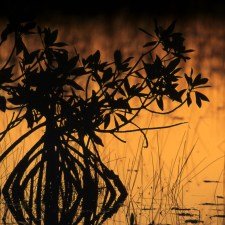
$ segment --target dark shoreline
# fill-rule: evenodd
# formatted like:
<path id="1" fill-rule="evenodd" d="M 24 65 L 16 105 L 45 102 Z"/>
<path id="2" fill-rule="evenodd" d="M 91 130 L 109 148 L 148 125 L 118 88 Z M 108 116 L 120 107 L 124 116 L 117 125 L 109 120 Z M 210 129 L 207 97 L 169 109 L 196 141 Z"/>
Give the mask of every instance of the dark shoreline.
<path id="1" fill-rule="evenodd" d="M 107 19 L 113 19 L 117 14 L 124 13 L 128 14 L 131 18 L 148 17 L 163 17 L 172 16 L 178 18 L 191 18 L 200 15 L 204 15 L 208 17 L 214 17 L 224 19 L 225 17 L 225 2 L 218 0 L 211 1 L 207 0 L 195 0 L 183 1 L 179 0 L 161 1 L 158 0 L 154 1 L 146 1 L 141 0 L 137 1 L 122 0 L 106 1 L 101 0 L 91 1 L 83 1 L 65 0 L 60 2 L 51 0 L 47 1 L 41 0 L 32 0 L 34 1 L 23 0 L 16 2 L 12 1 L 3 1 L 0 6 L 0 17 L 2 18 L 9 17 L 9 15 L 27 17 L 36 17 L 48 20 L 51 17 L 61 17 L 74 16 L 80 19 L 91 19 L 100 16 L 102 16 Z"/>

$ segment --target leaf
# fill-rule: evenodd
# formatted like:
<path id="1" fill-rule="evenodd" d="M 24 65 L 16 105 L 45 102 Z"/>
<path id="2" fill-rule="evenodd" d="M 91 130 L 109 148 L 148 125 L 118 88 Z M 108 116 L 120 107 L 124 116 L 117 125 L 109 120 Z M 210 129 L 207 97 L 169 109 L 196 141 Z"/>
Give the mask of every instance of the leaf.
<path id="1" fill-rule="evenodd" d="M 122 61 L 122 55 L 120 50 L 116 50 L 114 53 L 114 59 L 116 67 L 120 68 Z"/>
<path id="2" fill-rule="evenodd" d="M 199 73 L 195 78 L 193 82 L 193 85 L 196 86 L 198 85 L 198 83 L 201 79 L 201 73 Z"/>
<path id="3" fill-rule="evenodd" d="M 1 85 L 3 84 L 11 81 L 11 77 L 13 76 L 12 71 L 14 67 L 14 65 L 11 66 L 0 70 L 0 85 Z"/>
<path id="4" fill-rule="evenodd" d="M 74 69 L 73 69 L 71 73 L 72 74 L 70 75 L 81 76 L 89 73 L 85 71 L 87 70 L 84 69 L 84 67 L 78 67 Z"/>
<path id="5" fill-rule="evenodd" d="M 192 83 L 192 77 L 189 77 L 185 72 L 185 78 L 189 86 L 190 85 L 191 87 Z"/>
<path id="6" fill-rule="evenodd" d="M 35 58 L 39 58 L 38 57 L 40 50 L 35 50 L 37 51 L 34 51 L 30 53 L 29 52 L 29 56 L 28 54 L 24 59 L 24 61 L 23 61 L 25 65 L 27 65 L 33 63 L 33 60 L 34 62 Z"/>
<path id="7" fill-rule="evenodd" d="M 126 97 L 126 94 L 124 90 L 119 86 L 118 85 L 118 89 L 117 87 L 119 93 L 124 96 Z"/>
<path id="8" fill-rule="evenodd" d="M 68 71 L 70 71 L 75 68 L 76 65 L 79 59 L 79 55 L 78 55 L 74 57 L 73 57 L 67 62 L 66 69 Z"/>
<path id="9" fill-rule="evenodd" d="M 155 30 L 154 30 L 157 37 L 159 37 L 159 32 L 160 34 L 159 30 L 158 23 L 156 19 L 154 19 Z"/>
<path id="10" fill-rule="evenodd" d="M 99 71 L 103 72 L 106 66 L 107 68 L 108 64 L 109 63 L 105 62 L 101 63 L 101 61 L 100 59 L 98 67 Z"/>
<path id="11" fill-rule="evenodd" d="M 191 68 L 190 77 L 192 77 L 193 73 L 193 68 Z"/>
<path id="12" fill-rule="evenodd" d="M 174 85 L 174 87 L 173 87 L 172 85 L 172 87 L 168 89 L 169 94 L 168 92 L 168 94 L 170 98 L 174 101 L 180 102 L 181 104 L 182 100 L 181 98 L 182 92 L 181 93 L 176 90 Z"/>
<path id="13" fill-rule="evenodd" d="M 147 74 L 148 79 L 145 81 L 149 80 L 153 80 L 157 78 L 159 74 L 157 73 L 157 69 L 155 65 L 154 64 L 150 64 L 146 63 L 143 61 L 142 62 L 144 66 L 145 73 Z"/>
<path id="14" fill-rule="evenodd" d="M 120 119 L 120 120 L 126 124 L 128 121 L 126 117 L 127 116 L 121 115 L 123 114 L 116 113 L 116 114 Z"/>
<path id="15" fill-rule="evenodd" d="M 93 77 L 92 80 L 96 81 L 100 86 L 102 85 L 101 78 L 97 72 L 94 71 L 92 74 Z M 93 79 L 94 78 L 94 79 Z"/>
<path id="16" fill-rule="evenodd" d="M 168 34 L 171 34 L 174 30 L 176 24 L 176 20 L 174 20 L 168 27 L 166 30 L 167 35 Z"/>
<path id="17" fill-rule="evenodd" d="M 206 84 L 208 82 L 208 78 L 202 78 L 200 84 L 203 85 L 201 84 Z"/>
<path id="18" fill-rule="evenodd" d="M 90 135 L 92 139 L 95 143 L 104 147 L 104 145 L 101 138 L 98 136 L 97 136 L 93 131 Z"/>
<path id="19" fill-rule="evenodd" d="M 62 47 L 67 46 L 67 44 L 63 42 L 56 42 L 58 43 L 53 43 L 52 46 L 58 47 Z"/>
<path id="20" fill-rule="evenodd" d="M 141 93 L 139 93 L 143 90 L 142 85 L 141 87 L 139 83 L 138 83 L 134 85 L 133 85 L 130 90 L 130 94 L 133 98 L 133 96 L 138 96 L 139 98 Z"/>
<path id="21" fill-rule="evenodd" d="M 84 91 L 84 89 L 73 80 L 66 79 L 68 80 L 65 81 L 65 85 L 66 84 L 73 87 L 73 88 L 77 90 L 81 90 Z"/>
<path id="22" fill-rule="evenodd" d="M 118 130 L 119 128 L 119 124 L 114 115 L 114 120 L 116 129 Z"/>
<path id="23" fill-rule="evenodd" d="M 111 81 L 113 82 L 109 82 L 105 85 L 107 88 L 116 89 L 117 82 L 115 81 Z"/>
<path id="24" fill-rule="evenodd" d="M 22 38 L 19 36 L 18 35 L 15 39 L 16 54 L 17 55 L 23 51 L 24 51 L 27 56 L 29 54 L 27 49 L 24 44 Z"/>
<path id="25" fill-rule="evenodd" d="M 123 61 L 123 63 L 127 63 L 128 62 L 135 57 L 129 57 Z"/>
<path id="26" fill-rule="evenodd" d="M 6 110 L 6 101 L 5 97 L 1 96 L 0 97 L 0 111 L 1 111 L 5 112 Z"/>
<path id="27" fill-rule="evenodd" d="M 183 57 L 182 55 L 182 59 L 186 62 L 186 60 L 190 60 L 192 58 L 185 56 Z"/>
<path id="28" fill-rule="evenodd" d="M 204 101 L 209 101 L 209 99 L 203 94 L 199 92 L 197 92 L 200 98 Z"/>
<path id="29" fill-rule="evenodd" d="M 183 52 L 186 53 L 194 52 L 196 50 L 190 49 L 186 50 Z"/>
<path id="30" fill-rule="evenodd" d="M 56 40 L 58 35 L 58 30 L 54 30 L 51 34 L 51 38 L 50 41 L 52 45 Z"/>
<path id="31" fill-rule="evenodd" d="M 125 89 L 128 95 L 129 97 L 130 95 L 130 85 L 128 79 L 125 79 L 124 84 Z"/>
<path id="32" fill-rule="evenodd" d="M 138 28 L 138 29 L 149 36 L 154 37 L 153 35 L 148 32 L 144 29 L 142 28 Z"/>
<path id="33" fill-rule="evenodd" d="M 30 23 L 26 23 L 22 28 L 22 32 L 25 33 L 29 33 L 29 30 L 31 30 L 35 28 L 36 27 L 36 23 L 34 22 L 28 22 Z"/>
<path id="34" fill-rule="evenodd" d="M 154 67 L 155 65 L 157 69 L 160 70 L 161 70 L 162 65 L 162 61 L 158 55 L 156 55 L 156 58 L 154 62 Z"/>
<path id="35" fill-rule="evenodd" d="M 12 33 L 14 30 L 12 25 L 11 24 L 7 24 L 7 27 L 2 31 L 1 36 L 1 44 L 5 41 L 7 40 L 8 35 Z"/>
<path id="36" fill-rule="evenodd" d="M 100 55 L 101 57 L 100 52 L 98 49 L 94 54 L 93 57 L 93 61 L 97 64 L 98 64 L 100 60 Z"/>
<path id="37" fill-rule="evenodd" d="M 179 91 L 179 94 L 181 98 L 182 96 L 186 91 L 186 89 L 183 89 Z"/>
<path id="38" fill-rule="evenodd" d="M 148 42 L 143 46 L 144 48 L 147 47 L 152 46 L 157 44 L 157 41 L 152 41 Z"/>
<path id="39" fill-rule="evenodd" d="M 164 110 L 164 106 L 162 97 L 161 96 L 158 98 L 156 98 L 156 101 L 159 108 L 163 111 Z"/>
<path id="40" fill-rule="evenodd" d="M 202 102 L 200 101 L 209 101 L 209 100 L 205 95 L 201 93 L 196 91 L 195 94 L 196 99 L 196 103 L 200 109 L 201 105 L 202 107 Z"/>
<path id="41" fill-rule="evenodd" d="M 113 74 L 111 66 L 110 68 L 108 68 L 105 70 L 104 70 L 102 78 L 102 82 L 104 83 L 108 81 L 112 78 Z"/>
<path id="42" fill-rule="evenodd" d="M 192 99 L 191 101 L 190 93 L 187 93 L 187 102 L 188 108 L 192 103 Z"/>
<path id="43" fill-rule="evenodd" d="M 173 75 L 180 71 L 181 69 L 182 68 L 177 68 L 174 70 L 172 70 L 174 71 L 170 74 Z M 180 77 L 179 76 L 179 78 L 180 78 Z"/>
<path id="44" fill-rule="evenodd" d="M 93 63 L 93 55 L 92 54 L 88 56 L 87 59 L 83 59 L 83 61 L 82 61 L 84 65 L 88 67 L 89 68 L 91 68 Z"/>
<path id="45" fill-rule="evenodd" d="M 197 86 L 205 84 L 208 82 L 208 78 L 201 78 L 201 74 L 202 73 L 198 74 L 195 78 L 193 82 L 193 86 Z"/>
<path id="46" fill-rule="evenodd" d="M 117 68 L 124 72 L 128 71 L 131 67 L 129 67 L 129 63 L 125 63 L 121 64 L 121 66 Z"/>
<path id="47" fill-rule="evenodd" d="M 56 40 L 58 35 L 58 30 L 54 30 L 52 33 L 51 31 L 48 27 L 47 30 L 45 27 L 44 32 L 44 42 L 47 47 L 50 46 L 52 46 Z"/>
<path id="48" fill-rule="evenodd" d="M 195 93 L 196 99 L 196 104 L 197 104 L 200 109 L 202 105 L 201 101 L 201 98 Z"/>
<path id="49" fill-rule="evenodd" d="M 140 78 L 143 79 L 144 78 L 139 71 L 135 71 L 135 73 L 139 79 Z"/>
<path id="50" fill-rule="evenodd" d="M 114 108 L 119 109 L 126 109 L 130 110 L 130 105 L 129 107 L 128 99 L 118 98 L 120 99 L 118 99 L 113 103 L 115 103 Z"/>
<path id="51" fill-rule="evenodd" d="M 175 68 L 179 65 L 180 61 L 180 60 L 181 59 L 177 58 L 173 60 L 168 64 L 168 66 L 166 68 L 167 72 L 170 73 L 173 71 L 174 71 Z"/>
<path id="52" fill-rule="evenodd" d="M 109 126 L 110 122 L 110 113 L 109 113 L 105 115 L 104 120 L 104 129 L 105 129 Z"/>

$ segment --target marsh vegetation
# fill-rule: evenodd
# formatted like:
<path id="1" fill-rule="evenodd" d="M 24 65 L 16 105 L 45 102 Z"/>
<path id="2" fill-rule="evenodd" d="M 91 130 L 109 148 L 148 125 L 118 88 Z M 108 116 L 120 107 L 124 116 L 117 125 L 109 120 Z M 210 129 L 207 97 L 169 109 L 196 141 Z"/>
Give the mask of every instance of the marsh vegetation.
<path id="1" fill-rule="evenodd" d="M 151 130 L 169 129 L 175 126 L 182 125 L 186 121 L 160 126 L 141 125 L 137 122 L 143 112 L 162 116 L 170 114 L 182 107 L 190 106 L 195 102 L 200 109 L 205 101 L 209 101 L 202 91 L 207 85 L 208 79 L 190 68 L 189 73 L 183 72 L 182 67 L 190 58 L 191 49 L 186 49 L 183 34 L 175 30 L 176 20 L 168 26 L 162 27 L 154 20 L 154 32 L 140 28 L 140 32 L 149 40 L 143 44 L 143 53 L 137 57 L 129 56 L 124 57 L 123 51 L 117 50 L 112 51 L 112 61 L 104 61 L 99 50 L 85 57 L 80 55 L 75 47 L 58 39 L 58 30 L 47 27 L 39 27 L 35 21 L 20 21 L 16 18 L 11 18 L 1 34 L 0 48 L 11 49 L 5 61 L 1 66 L 0 75 L 0 110 L 10 116 L 5 127 L 0 134 L 0 139 L 5 149 L 1 151 L 0 162 L 5 163 L 8 157 L 18 151 L 18 147 L 37 132 L 41 133 L 40 137 L 32 140 L 32 147 L 24 146 L 24 155 L 14 165 L 12 170 L 5 179 L 2 188 L 2 194 L 7 207 L 6 214 L 12 215 L 3 217 L 4 223 L 12 223 L 11 219 L 18 224 L 85 224 L 102 224 L 117 213 L 129 196 L 130 189 L 121 181 L 120 175 L 106 165 L 99 153 L 99 148 L 104 148 L 104 135 L 110 135 L 121 142 L 125 142 L 123 135 L 127 133 L 138 133 L 142 135 L 143 141 L 140 145 L 140 149 L 147 148 L 149 143 L 147 133 Z M 180 192 L 179 180 L 189 156 L 180 164 L 181 170 L 173 187 L 167 186 L 173 189 L 169 205 L 183 217 L 185 208 L 179 208 L 176 203 L 178 196 L 175 191 Z M 4 144 L 5 137 L 11 132 L 26 123 L 27 130 L 11 143 Z M 157 189 L 162 188 L 162 173 L 153 171 L 153 193 L 159 193 Z M 135 213 L 130 211 L 128 223 L 135 224 Z M 159 172 L 163 169 L 159 154 L 158 162 Z M 159 210 L 151 219 L 152 225 L 159 214 Z M 200 222 L 199 216 L 193 219 L 186 222 Z M 130 204 L 128 208 L 132 208 L 133 200 L 129 199 Z M 34 40 L 36 45 L 30 45 Z M 140 154 L 136 159 L 142 159 Z"/>

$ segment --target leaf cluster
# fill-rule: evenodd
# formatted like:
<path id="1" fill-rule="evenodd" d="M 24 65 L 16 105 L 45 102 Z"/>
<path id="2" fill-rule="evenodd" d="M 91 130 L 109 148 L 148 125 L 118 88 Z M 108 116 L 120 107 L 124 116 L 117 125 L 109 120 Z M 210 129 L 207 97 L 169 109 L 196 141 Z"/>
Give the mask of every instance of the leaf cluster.
<path id="1" fill-rule="evenodd" d="M 191 93 L 195 93 L 197 106 L 202 107 L 202 101 L 209 101 L 206 96 L 195 89 L 205 87 L 208 80 L 199 74 L 194 78 L 192 70 L 190 75 L 182 74 L 181 60 L 185 62 L 191 58 L 187 55 L 194 50 L 185 48 L 183 34 L 174 31 L 175 21 L 167 28 L 160 27 L 155 20 L 155 31 L 154 35 L 143 29 L 139 29 L 148 36 L 149 41 L 143 45 L 145 51 L 135 62 L 133 57 L 125 58 L 120 50 L 113 51 L 113 62 L 102 61 L 100 50 L 83 59 L 77 52 L 72 56 L 70 56 L 67 44 L 58 40 L 58 31 L 39 27 L 35 22 L 9 23 L 1 34 L 0 48 L 12 35 L 14 39 L 14 46 L 7 62 L 0 69 L 0 89 L 8 95 L 0 95 L 0 110 L 4 112 L 8 110 L 19 111 L 19 115 L 14 120 L 26 120 L 29 128 L 33 129 L 42 119 L 56 121 L 56 128 L 60 134 L 71 133 L 78 138 L 86 136 L 95 144 L 103 145 L 99 133 L 109 133 L 120 139 L 118 135 L 121 132 L 143 131 L 149 128 L 141 128 L 135 121 L 136 117 L 144 110 L 155 113 L 169 113 L 187 103 L 189 107 L 192 102 Z M 35 37 L 39 38 L 41 47 L 31 50 L 30 46 L 25 44 L 25 39 Z M 175 108 L 165 112 L 164 102 L 166 100 L 178 102 Z M 187 86 L 183 89 L 179 88 L 183 76 L 186 80 Z M 155 102 L 160 111 L 153 111 L 152 107 Z M 19 72 L 15 69 L 14 60 L 19 66 Z M 128 130 L 127 125 L 132 125 L 133 129 Z"/>

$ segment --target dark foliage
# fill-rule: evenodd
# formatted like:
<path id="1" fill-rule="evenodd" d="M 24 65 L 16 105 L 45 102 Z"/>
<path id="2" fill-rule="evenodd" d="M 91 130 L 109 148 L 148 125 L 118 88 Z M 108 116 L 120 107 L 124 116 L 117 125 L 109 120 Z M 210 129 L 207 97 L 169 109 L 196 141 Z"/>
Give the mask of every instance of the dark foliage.
<path id="1" fill-rule="evenodd" d="M 117 211 L 128 195 L 125 188 L 117 175 L 106 167 L 99 156 L 97 146 L 105 146 L 100 135 L 108 133 L 123 141 L 118 134 L 125 132 L 141 132 L 147 140 L 143 131 L 152 128 L 139 126 L 135 120 L 141 111 L 145 110 L 151 113 L 168 114 L 185 104 L 191 106 L 194 92 L 197 105 L 201 107 L 203 101 L 208 101 L 207 97 L 198 90 L 205 87 L 208 80 L 199 74 L 195 77 L 192 73 L 182 75 L 182 69 L 181 65 L 191 58 L 187 55 L 193 51 L 185 48 L 183 34 L 174 31 L 175 21 L 168 27 L 164 28 L 155 23 L 155 34 L 153 35 L 143 29 L 139 29 L 150 38 L 144 45 L 146 52 L 136 60 L 132 57 L 124 58 L 120 50 L 115 50 L 113 62 L 105 62 L 101 60 L 101 52 L 97 51 L 86 58 L 81 58 L 78 53 L 72 56 L 69 53 L 67 44 L 58 40 L 58 31 L 40 27 L 33 22 L 11 18 L 10 22 L 1 34 L 1 46 L 6 45 L 9 38 L 14 38 L 14 45 L 8 59 L 0 69 L 0 110 L 4 112 L 15 111 L 6 129 L 1 133 L 0 140 L 13 128 L 19 126 L 22 121 L 27 121 L 28 132 L 24 134 L 0 155 L 0 162 L 6 158 L 15 147 L 31 134 L 41 128 L 45 127 L 45 133 L 24 156 L 9 176 L 2 191 L 10 211 L 18 223 L 35 224 L 77 224 L 82 221 L 85 225 L 94 224 L 100 224 L 117 212 Z M 40 42 L 35 50 L 26 44 L 25 40 L 38 36 Z M 166 99 L 176 103 L 173 109 L 165 111 L 164 103 Z M 179 86 L 183 77 L 187 84 L 185 88 Z M 153 110 L 154 105 L 158 106 L 158 111 Z M 127 128 L 131 125 L 132 129 Z"/>

